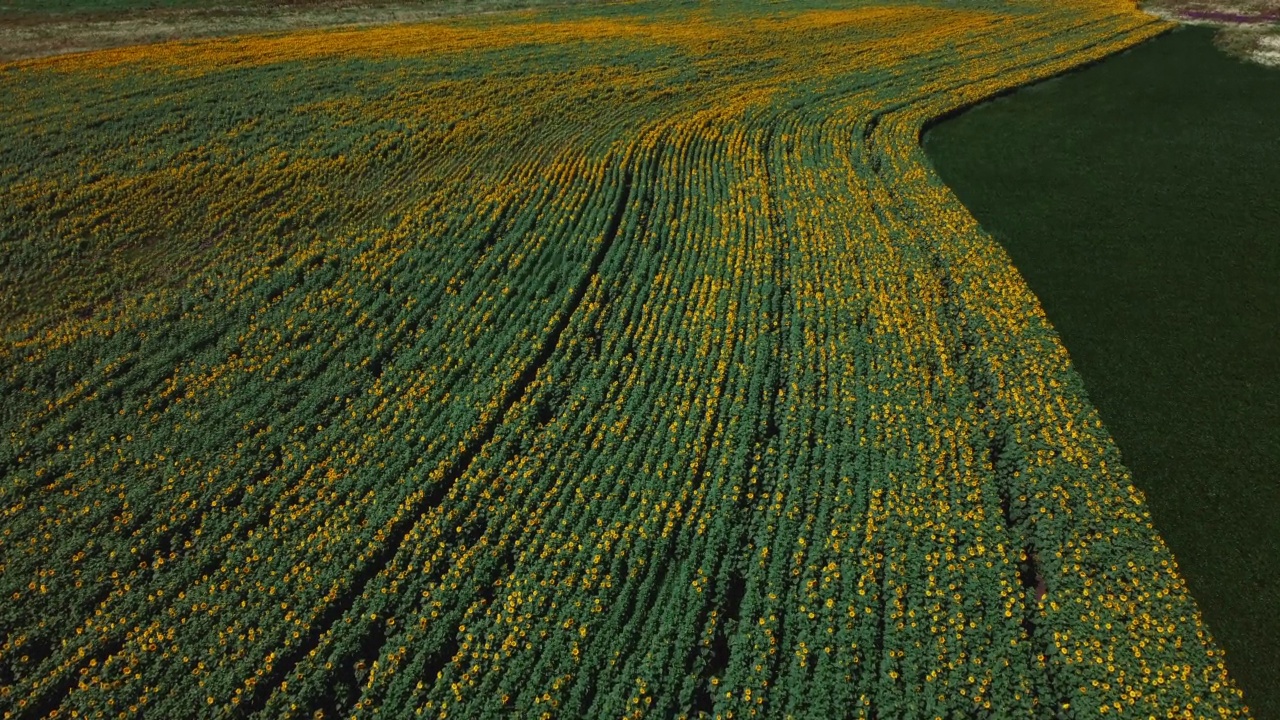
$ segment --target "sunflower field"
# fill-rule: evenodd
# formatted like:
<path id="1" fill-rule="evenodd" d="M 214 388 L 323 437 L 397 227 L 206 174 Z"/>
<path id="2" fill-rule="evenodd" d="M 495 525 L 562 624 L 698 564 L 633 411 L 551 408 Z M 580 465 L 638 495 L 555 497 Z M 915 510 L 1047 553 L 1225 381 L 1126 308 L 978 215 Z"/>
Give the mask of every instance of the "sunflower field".
<path id="1" fill-rule="evenodd" d="M 465 17 L 425 24 L 170 43 L 0 65 L 0 660 L 2 718 L 669 718 L 1248 717 L 1248 709 L 1052 327 L 1007 256 L 932 172 L 917 142 L 925 124 L 985 98 L 1126 49 L 1168 28 L 1122 0 L 960 0 L 934 3 L 627 3 Z"/>

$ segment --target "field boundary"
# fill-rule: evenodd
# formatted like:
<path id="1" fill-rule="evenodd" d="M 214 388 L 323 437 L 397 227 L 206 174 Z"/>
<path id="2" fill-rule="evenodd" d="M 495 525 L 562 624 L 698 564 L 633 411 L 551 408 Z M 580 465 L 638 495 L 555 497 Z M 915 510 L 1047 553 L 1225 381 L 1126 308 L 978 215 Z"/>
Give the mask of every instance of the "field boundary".
<path id="1" fill-rule="evenodd" d="M 552 8 L 575 4 L 577 0 L 542 2 L 538 0 L 439 0 L 434 2 L 354 3 L 335 0 L 305 5 L 288 4 L 272 8 L 223 6 L 184 8 L 155 8 L 104 13 L 21 13 L 10 15 L 0 12 L 0 63 L 98 51 L 107 49 L 212 38 L 282 33 L 301 30 L 350 29 L 429 22 L 456 17 L 500 14 Z"/>

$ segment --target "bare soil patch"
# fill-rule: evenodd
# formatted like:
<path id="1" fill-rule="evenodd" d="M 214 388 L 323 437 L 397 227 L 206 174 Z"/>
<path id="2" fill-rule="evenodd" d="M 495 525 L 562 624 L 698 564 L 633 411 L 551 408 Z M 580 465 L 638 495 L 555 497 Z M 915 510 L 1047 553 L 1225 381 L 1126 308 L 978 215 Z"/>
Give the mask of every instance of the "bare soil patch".
<path id="1" fill-rule="evenodd" d="M 1144 11 L 1167 20 L 1192 25 L 1204 25 L 1219 28 L 1214 40 L 1215 45 L 1232 56 L 1265 65 L 1280 66 L 1280 0 L 1149 0 L 1141 5 Z"/>
<path id="2" fill-rule="evenodd" d="M 194 38 L 277 32 L 299 29 L 423 22 L 449 16 L 513 10 L 547 5 L 536 0 L 449 0 L 376 3 L 341 0 L 283 0 L 269 5 L 232 5 L 192 8 L 153 8 L 125 11 L 44 13 L 25 11 L 0 11 L 0 62 L 109 48 Z"/>

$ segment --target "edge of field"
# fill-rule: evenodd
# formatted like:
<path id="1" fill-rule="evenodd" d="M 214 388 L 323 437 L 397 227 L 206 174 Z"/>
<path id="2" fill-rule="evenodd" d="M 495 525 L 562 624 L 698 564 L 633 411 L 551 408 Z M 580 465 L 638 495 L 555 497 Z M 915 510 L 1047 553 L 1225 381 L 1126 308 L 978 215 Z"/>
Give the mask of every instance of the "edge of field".
<path id="1" fill-rule="evenodd" d="M 1142 0 L 1141 9 L 1145 12 L 1169 21 L 1187 25 L 1215 27 L 1214 43 L 1217 48 L 1236 58 L 1269 66 L 1280 67 L 1280 0 Z"/>
<path id="2" fill-rule="evenodd" d="M 925 123 L 919 137 L 933 170 L 1004 250 L 1040 301 L 1151 510 L 1156 530 L 1166 540 L 1214 638 L 1225 648 L 1228 668 L 1257 717 L 1280 717 L 1280 688 L 1274 684 L 1280 628 L 1265 599 L 1274 597 L 1280 572 L 1275 536 L 1266 537 L 1280 499 L 1265 480 L 1277 454 L 1275 402 L 1241 400 L 1250 391 L 1264 398 L 1278 376 L 1264 367 L 1280 346 L 1265 343 L 1267 308 L 1277 295 L 1256 294 L 1277 257 L 1240 252 L 1251 242 L 1259 246 L 1266 230 L 1247 227 L 1276 212 L 1249 202 L 1268 163 L 1258 157 L 1257 130 L 1280 94 L 1240 93 L 1248 78 L 1280 78 L 1280 69 L 1260 67 L 1222 45 L 1221 30 L 1175 25 L 1144 44 L 954 109 Z M 1110 74 L 1093 85 L 1094 100 L 1109 92 L 1112 105 L 1101 109 L 1081 96 L 1081 75 L 1090 69 Z M 1159 83 L 1129 77 L 1129 87 L 1114 63 L 1139 56 Z M 1123 213 L 1107 203 L 1107 188 L 1114 203 L 1148 203 L 1143 211 Z M 1170 88 L 1182 85 L 1194 89 L 1180 106 L 1168 99 Z M 1119 168 L 1141 177 L 1099 182 L 1099 175 Z M 1236 122 L 1207 142 L 1214 118 Z M 1249 272 L 1236 276 L 1230 257 L 1248 257 Z M 1149 114 L 1137 119 L 1119 108 L 1128 101 Z M 1061 115 L 1054 126 L 1048 107 L 1056 95 Z M 1092 155 L 1078 152 L 1085 141 L 1100 143 Z M 1203 282 L 1187 284 L 1185 274 L 1204 272 Z M 1242 100 L 1233 107 L 1221 97 L 1233 91 Z M 1127 154 L 1115 148 L 1117 138 L 1128 138 Z M 1199 302 L 1206 297 L 1228 301 L 1219 307 Z M 1159 50 L 1177 37 L 1184 48 Z M 1023 97 L 1040 110 L 1018 108 Z M 1193 378 L 1211 389 L 1196 393 Z M 1264 150 L 1276 154 L 1280 144 L 1274 141 Z M 1092 125 L 1079 116 L 1099 115 Z M 1254 429 L 1232 440 L 1233 431 Z M 1100 157 L 1113 163 L 1097 169 Z"/>
<path id="3" fill-rule="evenodd" d="M 270 5 L 224 4 L 202 7 L 127 8 L 108 11 L 60 11 L 0 10 L 0 63 L 123 47 L 193 39 L 286 32 L 296 30 L 363 27 L 423 22 L 464 15 L 476 15 L 560 7 L 575 4 L 583 0 L 394 0 L 390 2 L 352 2 L 348 0 L 318 0 L 314 2 L 285 2 Z"/>

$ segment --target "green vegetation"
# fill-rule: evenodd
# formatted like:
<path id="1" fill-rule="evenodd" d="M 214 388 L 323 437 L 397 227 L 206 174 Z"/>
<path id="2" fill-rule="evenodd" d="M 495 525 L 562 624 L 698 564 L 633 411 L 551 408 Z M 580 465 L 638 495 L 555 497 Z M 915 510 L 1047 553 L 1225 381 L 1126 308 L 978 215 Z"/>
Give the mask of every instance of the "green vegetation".
<path id="1" fill-rule="evenodd" d="M 0 215 L 0 525 L 0 711 L 17 720 L 57 717 L 382 718 L 859 718 L 1248 717 L 1240 694 L 1055 332 L 1006 255 L 929 169 L 918 139 L 924 123 L 960 106 L 1137 45 L 1166 28 L 1121 0 L 964 0 L 958 3 L 629 4 L 166 44 L 24 61 L 0 68 Z"/>
<path id="2" fill-rule="evenodd" d="M 1228 650 L 1228 665 L 1260 718 L 1280 718 L 1280 435 L 1280 71 L 1244 63 L 1214 50 L 1211 29 L 1175 31 L 1086 70 L 1042 83 L 976 108 L 927 132 L 924 148 L 939 173 L 987 230 L 1001 242 L 1043 305 L 1152 509 L 1156 527 L 1168 541 L 1212 631 Z"/>

